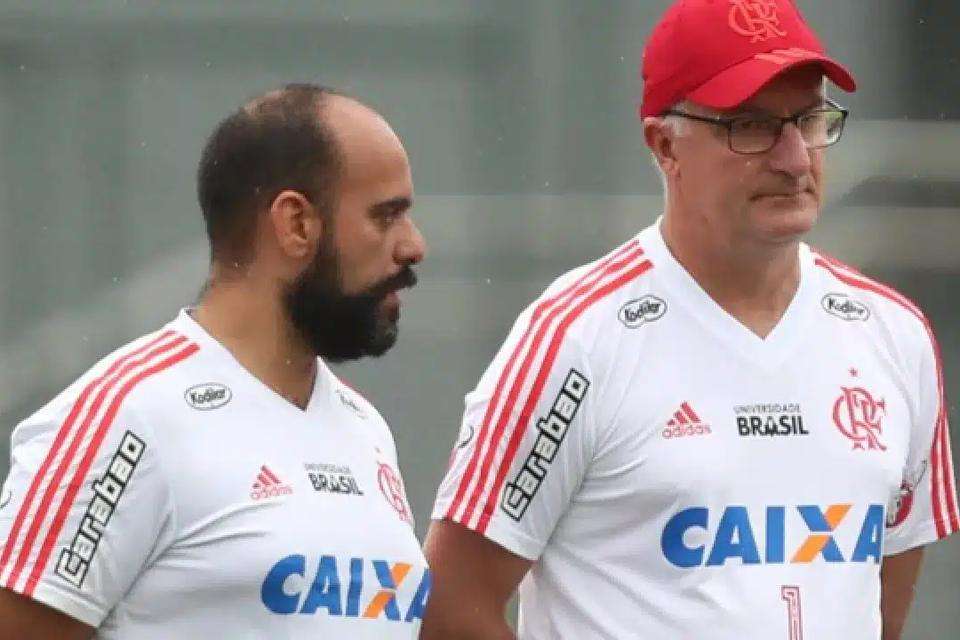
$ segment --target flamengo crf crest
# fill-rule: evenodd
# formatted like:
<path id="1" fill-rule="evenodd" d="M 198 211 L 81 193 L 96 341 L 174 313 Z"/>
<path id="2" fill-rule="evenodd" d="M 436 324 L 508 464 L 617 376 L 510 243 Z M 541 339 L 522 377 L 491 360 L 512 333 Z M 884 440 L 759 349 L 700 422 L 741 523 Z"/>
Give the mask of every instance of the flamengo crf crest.
<path id="1" fill-rule="evenodd" d="M 751 44 L 772 38 L 787 36 L 786 31 L 780 29 L 779 24 L 778 8 L 775 0 L 730 0 L 732 6 L 729 15 L 729 26 L 737 33 L 751 38 Z"/>
<path id="2" fill-rule="evenodd" d="M 378 485 L 384 497 L 390 506 L 397 512 L 401 519 L 412 524 L 412 518 L 407 509 L 402 482 L 391 466 L 382 462 L 378 462 Z"/>
<path id="3" fill-rule="evenodd" d="M 882 444 L 879 438 L 882 431 L 881 421 L 886 412 L 885 400 L 875 400 L 869 391 L 861 387 L 841 387 L 842 393 L 835 403 L 833 409 L 833 421 L 841 433 L 853 442 L 853 449 L 874 450 L 886 451 L 886 446 Z"/>

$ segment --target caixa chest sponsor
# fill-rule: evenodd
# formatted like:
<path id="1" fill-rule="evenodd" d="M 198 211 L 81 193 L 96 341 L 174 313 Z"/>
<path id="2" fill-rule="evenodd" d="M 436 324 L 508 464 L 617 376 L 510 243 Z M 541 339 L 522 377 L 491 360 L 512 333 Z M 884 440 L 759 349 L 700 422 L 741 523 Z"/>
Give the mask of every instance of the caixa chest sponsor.
<path id="1" fill-rule="evenodd" d="M 416 569 L 409 563 L 355 557 L 347 559 L 323 554 L 317 562 L 309 563 L 304 555 L 295 554 L 284 557 L 274 564 L 265 577 L 261 587 L 261 601 L 270 612 L 280 615 L 329 615 L 407 623 L 422 619 L 431 586 L 431 574 L 427 568 Z M 410 596 L 411 589 L 401 589 L 405 583 L 416 579 L 416 591 Z"/>
<path id="2" fill-rule="evenodd" d="M 76 587 L 81 587 L 102 536 L 147 446 L 141 439 L 131 432 L 127 430 L 104 475 L 92 484 L 94 495 L 81 520 L 78 528 L 69 546 L 62 550 L 55 571 L 61 577 Z"/>
<path id="3" fill-rule="evenodd" d="M 706 507 L 691 507 L 678 512 L 668 520 L 661 535 L 661 549 L 666 560 L 676 567 L 685 568 L 719 566 L 729 563 L 746 565 L 823 562 L 832 563 L 880 563 L 884 525 L 884 506 L 877 504 L 869 504 L 861 521 L 848 518 L 852 504 L 833 504 L 823 508 L 817 505 L 799 505 L 794 507 L 771 505 L 762 510 L 739 505 L 728 506 L 719 513 Z M 849 548 L 842 548 L 833 537 L 837 532 L 856 532 L 856 542 Z M 795 534 L 798 530 L 807 538 L 795 549 L 786 549 L 787 533 Z M 707 544 L 690 544 L 691 539 L 702 540 L 705 536 Z M 764 536 L 758 540 L 757 531 L 764 531 Z M 848 534 L 843 539 L 852 539 Z"/>

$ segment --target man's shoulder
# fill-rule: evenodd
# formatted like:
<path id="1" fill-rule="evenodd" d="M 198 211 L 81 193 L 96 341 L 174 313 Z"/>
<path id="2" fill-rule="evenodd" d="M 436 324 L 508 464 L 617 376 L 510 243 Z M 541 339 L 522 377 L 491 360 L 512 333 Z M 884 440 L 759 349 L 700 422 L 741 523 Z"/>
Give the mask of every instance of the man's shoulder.
<path id="1" fill-rule="evenodd" d="M 618 308 L 624 303 L 647 291 L 653 266 L 644 249 L 641 235 L 634 237 L 598 258 L 569 270 L 556 278 L 528 308 L 526 313 L 538 319 L 552 318 L 566 326 L 574 324 L 581 327 L 595 323 L 607 324 L 608 319 L 616 323 L 616 314 L 610 317 L 603 312 L 612 306 Z"/>
<path id="2" fill-rule="evenodd" d="M 136 407 L 150 397 L 150 389 L 157 384 L 175 384 L 182 376 L 182 363 L 190 360 L 200 349 L 199 345 L 187 335 L 177 329 L 176 324 L 170 324 L 131 341 L 103 357 L 58 394 L 19 425 L 14 436 L 15 441 L 52 429 L 56 430 L 67 420 L 81 420 L 88 415 L 93 419 L 103 420 L 122 414 L 127 421 L 136 421 Z"/>
<path id="3" fill-rule="evenodd" d="M 896 289 L 817 249 L 811 249 L 810 254 L 816 273 L 821 296 L 821 305 L 825 312 L 866 329 L 879 329 L 878 335 L 884 339 L 896 341 L 901 347 L 908 345 L 927 348 L 933 339 L 933 333 L 929 321 L 918 304 Z"/>
<path id="4" fill-rule="evenodd" d="M 646 320 L 652 321 L 665 313 L 665 301 L 656 295 L 653 279 L 654 266 L 643 246 L 642 233 L 592 261 L 574 268 L 556 278 L 520 315 L 498 356 L 496 370 L 509 365 L 510 354 L 531 354 L 531 362 L 537 361 L 540 353 L 550 363 L 557 356 L 561 361 L 584 360 L 597 371 L 613 366 L 622 354 L 618 354 L 614 335 L 627 331 Z"/>
<path id="5" fill-rule="evenodd" d="M 629 294 L 633 287 L 653 266 L 644 251 L 640 237 L 636 236 L 595 259 L 568 270 L 555 278 L 532 304 L 533 308 L 547 306 L 551 309 L 560 308 L 567 310 L 593 308 L 596 302 Z"/>

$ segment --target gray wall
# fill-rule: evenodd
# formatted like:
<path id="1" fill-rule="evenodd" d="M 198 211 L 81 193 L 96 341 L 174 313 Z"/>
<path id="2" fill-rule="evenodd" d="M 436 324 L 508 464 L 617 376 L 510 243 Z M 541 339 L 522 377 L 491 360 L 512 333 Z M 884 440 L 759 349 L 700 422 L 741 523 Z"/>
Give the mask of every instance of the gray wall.
<path id="1" fill-rule="evenodd" d="M 634 113 L 638 93 L 637 66 L 642 43 L 666 1 L 484 0 L 222 2 L 4 1 L 0 7 L 0 335 L 0 478 L 7 472 L 7 430 L 117 344 L 156 327 L 193 298 L 205 274 L 206 252 L 192 178 L 203 139 L 218 119 L 247 97 L 285 81 L 310 80 L 343 88 L 380 108 L 404 139 L 412 158 L 418 193 L 417 217 L 432 247 L 419 287 L 409 295 L 399 346 L 382 360 L 345 367 L 343 372 L 392 422 L 421 534 L 457 428 L 462 400 L 503 338 L 514 315 L 556 274 L 603 252 L 655 218 L 660 206 L 659 184 L 642 143 Z M 960 16 L 952 0 L 800 1 L 834 54 L 854 68 L 863 91 L 839 98 L 855 112 L 844 142 L 830 152 L 831 196 L 813 242 L 902 289 L 926 308 L 941 338 L 950 397 L 960 397 L 960 324 L 953 299 L 960 281 L 960 257 L 953 246 L 960 232 L 960 50 L 955 33 Z M 959 635 L 960 544 L 953 540 L 932 547 L 907 638 L 941 638 Z"/>

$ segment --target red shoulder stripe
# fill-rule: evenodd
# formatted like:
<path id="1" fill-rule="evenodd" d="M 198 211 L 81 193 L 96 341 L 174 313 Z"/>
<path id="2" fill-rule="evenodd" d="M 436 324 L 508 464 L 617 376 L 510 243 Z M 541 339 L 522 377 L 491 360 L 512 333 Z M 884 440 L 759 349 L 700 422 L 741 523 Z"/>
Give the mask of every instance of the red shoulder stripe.
<path id="1" fill-rule="evenodd" d="M 145 379 L 162 371 L 189 357 L 198 351 L 199 347 L 193 343 L 189 343 L 170 355 L 135 374 L 118 391 L 101 421 L 70 483 L 41 549 L 38 559 L 27 581 L 25 595 L 31 596 L 46 566 L 54 545 L 58 539 L 70 509 L 96 455 L 123 401 L 133 388 Z"/>
<path id="2" fill-rule="evenodd" d="M 126 354 L 114 361 L 103 374 L 92 381 L 83 389 L 60 428 L 51 447 L 38 470 L 35 474 L 8 536 L 7 542 L 0 557 L 0 577 L 4 571 L 18 540 L 21 528 L 24 524 L 33 505 L 33 501 L 40 487 L 49 478 L 48 473 L 60 450 L 69 435 L 78 416 L 92 392 L 119 369 L 132 359 L 172 336 L 174 332 L 169 330 L 162 333 L 137 349 Z"/>
<path id="3" fill-rule="evenodd" d="M 512 432 L 506 452 L 494 477 L 495 481 L 479 519 L 478 532 L 484 533 L 494 512 L 503 483 L 515 457 L 533 411 L 539 399 L 568 328 L 588 308 L 611 293 L 632 281 L 653 267 L 650 261 L 644 260 L 591 293 L 566 315 L 557 327 L 533 385 Z"/>
<path id="4" fill-rule="evenodd" d="M 186 338 L 170 331 L 124 358 L 106 374 L 89 386 L 89 391 L 99 390 L 88 408 L 85 402 L 78 401 L 63 427 L 58 435 L 65 441 L 72 431 L 72 438 L 52 477 L 49 473 L 49 466 L 41 481 L 49 480 L 42 498 L 32 520 L 6 583 L 7 587 L 15 590 L 22 571 L 33 552 L 36 539 L 47 518 L 48 512 L 60 490 L 63 479 L 70 467 L 75 461 L 91 422 L 99 411 L 108 392 L 129 372 L 150 362 L 159 356 L 187 342 Z M 67 493 L 78 491 L 83 476 L 75 476 L 72 481 L 76 485 L 67 487 Z M 74 425 L 82 415 L 82 420 L 75 430 Z"/>
<path id="5" fill-rule="evenodd" d="M 456 519 L 456 514 L 468 490 L 479 479 L 475 472 L 485 446 L 495 450 L 498 435 L 491 436 L 492 423 L 504 389 L 509 388 L 510 382 L 514 375 L 514 365 L 544 314 L 569 302 L 583 285 L 601 278 L 612 265 L 620 265 L 642 255 L 642 251 L 636 241 L 630 241 L 607 256 L 586 273 L 555 295 L 541 302 L 534 311 L 523 335 L 516 345 L 495 386 L 493 396 L 488 404 L 471 458 L 460 481 L 456 494 L 447 513 L 447 518 Z M 486 475 L 485 469 L 480 476 Z"/>

